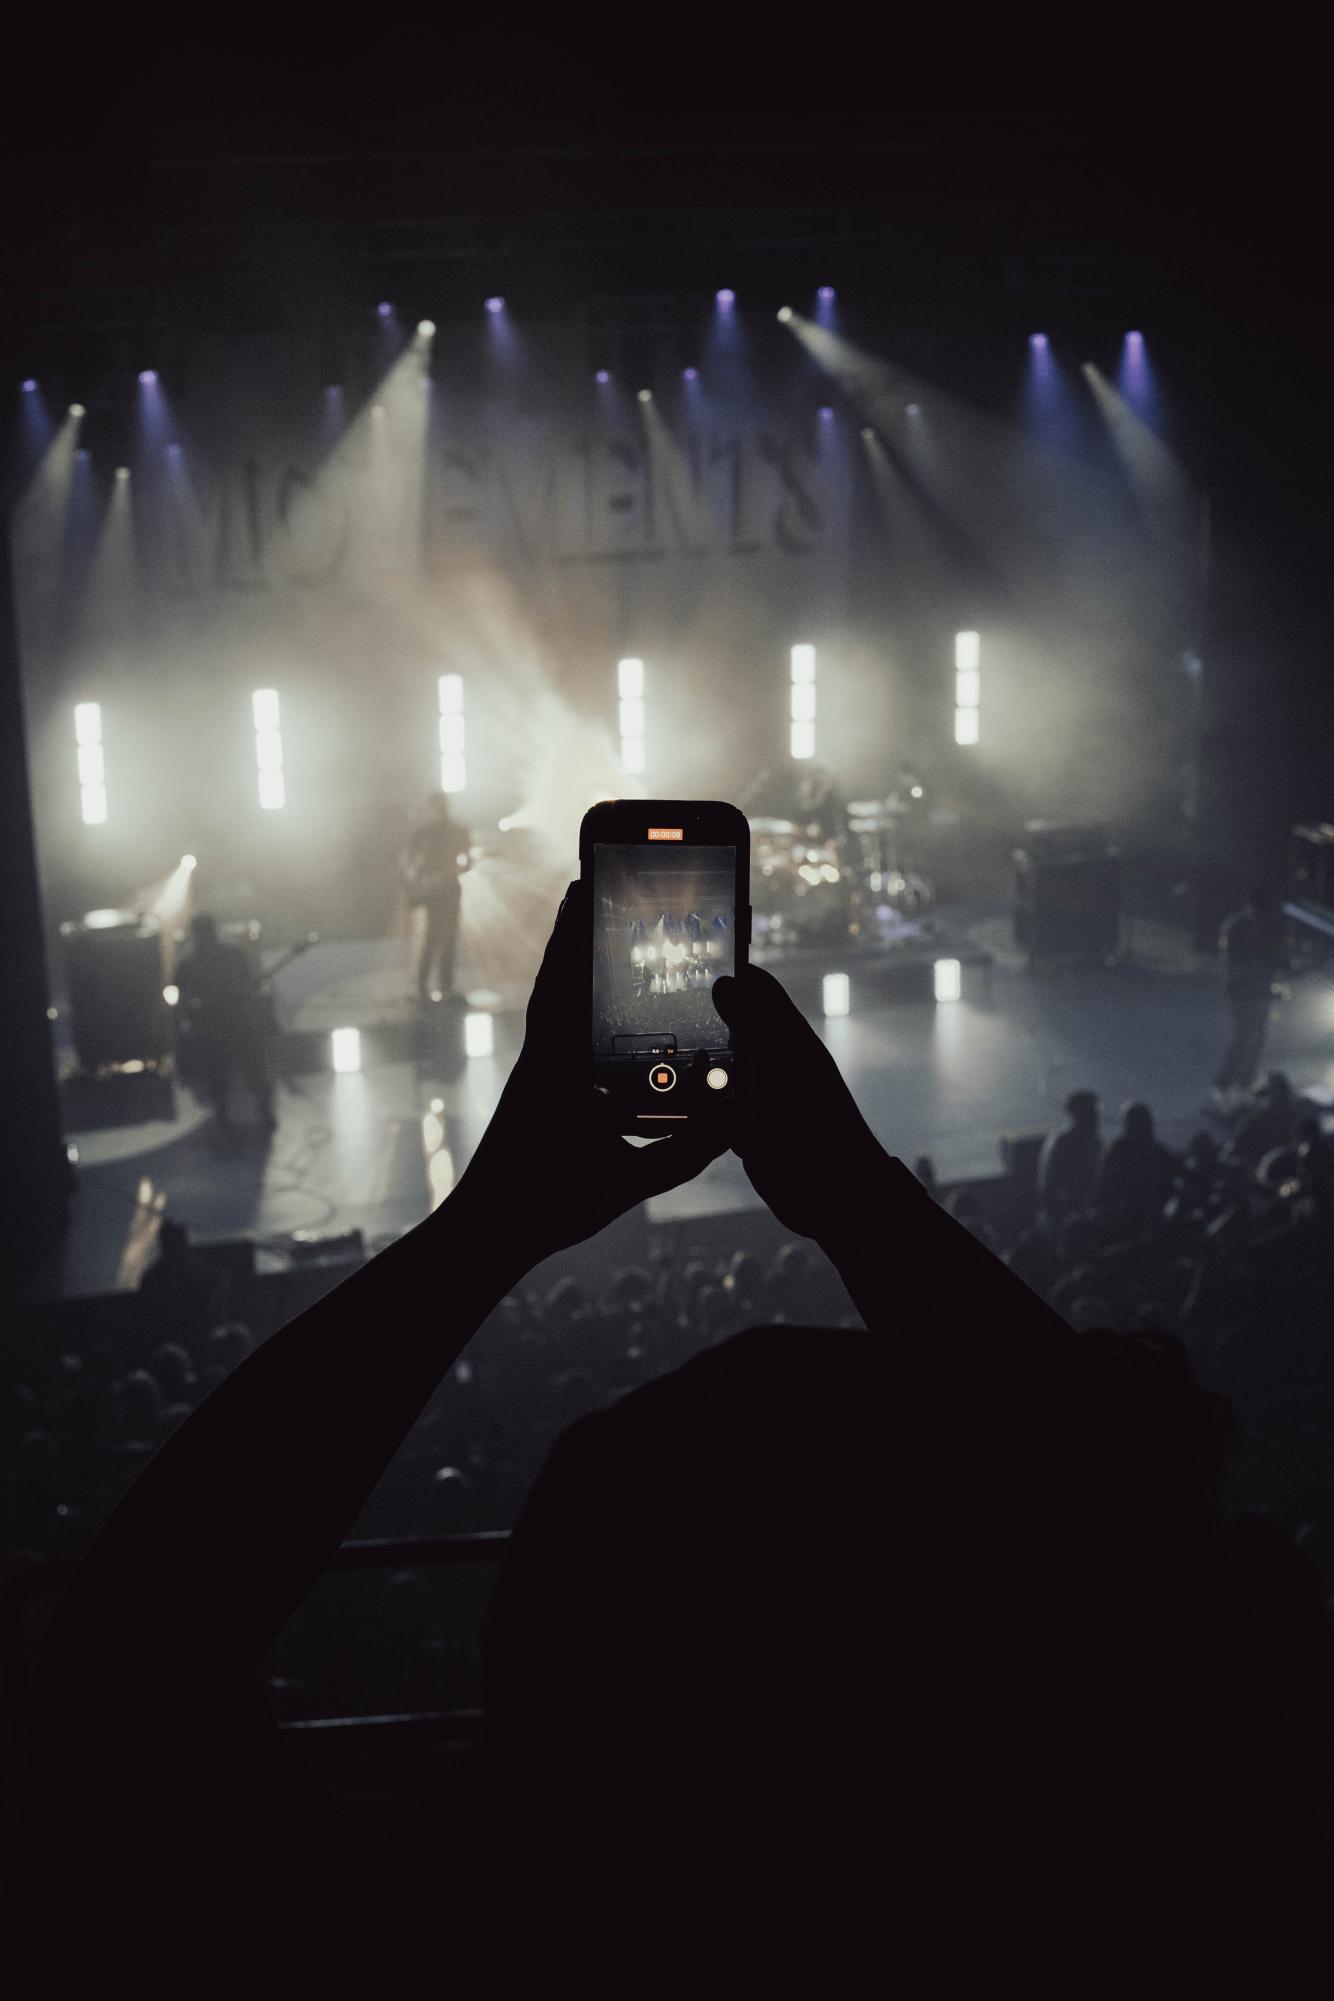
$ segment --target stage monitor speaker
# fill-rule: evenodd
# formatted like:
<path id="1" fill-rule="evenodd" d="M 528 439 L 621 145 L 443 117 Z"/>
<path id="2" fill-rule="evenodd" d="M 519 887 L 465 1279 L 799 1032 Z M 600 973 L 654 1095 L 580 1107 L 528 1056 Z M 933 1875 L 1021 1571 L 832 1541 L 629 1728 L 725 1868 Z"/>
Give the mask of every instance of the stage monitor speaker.
<path id="1" fill-rule="evenodd" d="M 1120 855 L 1101 828 L 1029 823 L 1025 845 L 1014 852 L 1014 930 L 1016 941 L 1032 960 L 1066 957 L 1111 959 L 1120 948 Z"/>
<path id="2" fill-rule="evenodd" d="M 121 911 L 96 911 L 78 922 L 62 925 L 72 1036 L 81 1067 L 88 1072 L 133 1062 L 160 1063 L 169 1049 L 169 1016 L 163 993 L 161 928 L 155 919 Z"/>

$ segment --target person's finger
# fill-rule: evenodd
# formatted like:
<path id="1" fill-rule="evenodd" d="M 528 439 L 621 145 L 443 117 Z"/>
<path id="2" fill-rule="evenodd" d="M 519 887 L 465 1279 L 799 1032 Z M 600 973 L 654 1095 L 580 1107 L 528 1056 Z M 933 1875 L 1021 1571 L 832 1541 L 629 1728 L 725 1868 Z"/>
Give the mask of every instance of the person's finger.
<path id="1" fill-rule="evenodd" d="M 626 1180 L 634 1189 L 634 1200 L 639 1201 L 682 1185 L 727 1151 L 734 1136 L 728 1123 L 720 1122 L 701 1131 L 674 1135 L 641 1148 L 622 1147 L 624 1162 L 618 1156 L 616 1166 L 618 1175 L 624 1170 Z"/>
<path id="2" fill-rule="evenodd" d="M 711 989 L 717 1011 L 733 1032 L 735 1047 L 753 1074 L 757 1058 L 765 1068 L 776 1064 L 789 1078 L 808 1073 L 813 1065 L 822 1072 L 835 1063 L 821 1038 L 779 982 L 763 968 L 747 967 L 737 977 L 720 977 Z"/>
<path id="3" fill-rule="evenodd" d="M 717 1011 L 729 1027 L 738 1029 L 745 1035 L 767 1041 L 776 1041 L 805 1025 L 804 1019 L 778 980 L 763 968 L 748 965 L 740 974 L 720 976 L 714 983 L 711 992 Z"/>

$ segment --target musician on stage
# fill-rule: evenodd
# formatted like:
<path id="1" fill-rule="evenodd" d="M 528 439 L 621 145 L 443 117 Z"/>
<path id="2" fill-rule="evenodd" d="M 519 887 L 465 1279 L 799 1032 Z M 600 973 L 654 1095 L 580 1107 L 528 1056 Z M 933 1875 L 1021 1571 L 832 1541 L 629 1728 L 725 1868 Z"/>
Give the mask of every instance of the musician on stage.
<path id="1" fill-rule="evenodd" d="M 795 812 L 796 820 L 821 842 L 842 843 L 848 835 L 848 816 L 845 802 L 834 784 L 832 774 L 823 766 L 811 763 L 805 766 L 798 781 Z"/>
<path id="2" fill-rule="evenodd" d="M 234 1077 L 238 1072 L 254 1099 L 261 1125 L 270 1131 L 276 1126 L 264 1026 L 264 1006 L 259 983 L 243 951 L 220 940 L 215 919 L 208 913 L 198 913 L 190 922 L 190 948 L 177 966 L 181 1024 L 190 1039 L 205 1093 L 222 1127 L 230 1127 L 229 1101 Z"/>
<path id="3" fill-rule="evenodd" d="M 461 895 L 461 875 L 469 866 L 469 833 L 452 816 L 447 794 L 438 791 L 427 798 L 425 819 L 416 827 L 404 849 L 401 864 L 410 904 L 425 911 L 416 980 L 419 1001 L 429 1002 L 434 991 L 453 996 Z"/>
<path id="4" fill-rule="evenodd" d="M 1213 1085 L 1212 1100 L 1217 1109 L 1230 1109 L 1250 1093 L 1260 1066 L 1265 1036 L 1275 1001 L 1285 993 L 1284 983 L 1291 970 L 1291 957 L 1281 905 L 1271 888 L 1257 883 L 1249 891 L 1246 906 L 1225 920 L 1220 938 L 1225 994 L 1231 1019 L 1231 1038 Z"/>

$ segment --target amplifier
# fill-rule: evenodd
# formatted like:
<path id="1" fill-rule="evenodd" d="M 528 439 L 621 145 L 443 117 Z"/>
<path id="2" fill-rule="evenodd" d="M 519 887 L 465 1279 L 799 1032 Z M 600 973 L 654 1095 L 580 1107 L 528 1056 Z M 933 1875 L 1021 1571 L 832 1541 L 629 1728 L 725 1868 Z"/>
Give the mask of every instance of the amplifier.
<path id="1" fill-rule="evenodd" d="M 61 926 L 73 1042 L 82 1068 L 88 1072 L 136 1061 L 148 1065 L 162 1061 L 170 1047 L 168 1010 L 163 996 L 163 961 L 161 929 L 156 919 L 129 912 L 107 910 L 89 913 L 84 919 Z"/>
<path id="2" fill-rule="evenodd" d="M 1014 936 L 1031 960 L 1064 957 L 1113 958 L 1120 947 L 1121 857 L 1099 829 L 1083 827 L 1058 828 L 1044 825 L 1026 828 L 1026 844 L 1014 852 Z"/>

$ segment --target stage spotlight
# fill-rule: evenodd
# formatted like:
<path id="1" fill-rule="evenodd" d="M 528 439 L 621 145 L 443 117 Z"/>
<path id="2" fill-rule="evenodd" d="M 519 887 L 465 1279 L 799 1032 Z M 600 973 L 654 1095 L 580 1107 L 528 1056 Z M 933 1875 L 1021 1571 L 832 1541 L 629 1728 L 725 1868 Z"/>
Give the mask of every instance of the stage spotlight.
<path id="1" fill-rule="evenodd" d="M 158 379 L 157 372 L 152 369 L 146 369 L 139 372 L 138 381 L 143 386 L 155 386 Z"/>
<path id="2" fill-rule="evenodd" d="M 785 324 L 791 320 L 793 316 L 792 309 L 788 306 L 783 306 L 778 310 L 777 317 L 780 322 Z"/>
<path id="3" fill-rule="evenodd" d="M 494 295 L 486 299 L 485 306 L 487 312 L 493 315 L 498 315 L 504 310 L 505 304 L 504 298 L 498 295 Z"/>
<path id="4" fill-rule="evenodd" d="M 182 855 L 179 866 L 186 871 L 193 872 L 198 866 L 197 859 L 192 853 Z"/>
<path id="5" fill-rule="evenodd" d="M 861 437 L 863 442 L 870 443 L 874 441 L 876 434 L 873 428 L 869 427 L 864 427 L 861 432 Z"/>
<path id="6" fill-rule="evenodd" d="M 108 809 L 101 706 L 94 702 L 76 704 L 74 712 L 77 766 L 80 788 L 81 816 L 85 826 L 106 824 Z"/>
<path id="7" fill-rule="evenodd" d="M 331 1047 L 332 1067 L 336 1073 L 350 1073 L 360 1071 L 362 1063 L 360 1030 L 356 1027 L 340 1027 L 331 1032 Z"/>
<path id="8" fill-rule="evenodd" d="M 1032 332 L 1029 337 L 1029 345 L 1032 350 L 1043 351 L 1047 349 L 1049 344 L 1047 334 L 1043 332 Z"/>
<path id="9" fill-rule="evenodd" d="M 435 323 L 428 319 L 423 319 L 418 323 L 417 330 L 418 335 L 424 338 L 429 338 L 435 335 L 436 329 Z"/>
<path id="10" fill-rule="evenodd" d="M 23 381 L 20 386 L 23 393 L 28 394 L 34 393 L 37 389 L 38 385 L 36 379 L 28 378 Z"/>
<path id="11" fill-rule="evenodd" d="M 731 308 L 735 302 L 735 292 L 728 288 L 722 288 L 716 294 L 716 303 L 720 308 L 727 309 Z"/>
<path id="12" fill-rule="evenodd" d="M 698 381 L 698 369 L 692 366 L 688 366 L 683 371 L 683 379 L 687 382 L 692 383 Z"/>
<path id="13" fill-rule="evenodd" d="M 389 317 L 393 311 L 393 307 L 391 302 L 383 301 L 377 305 L 377 312 L 380 317 L 385 318 Z"/>
<path id="14" fill-rule="evenodd" d="M 823 1013 L 826 1018 L 844 1017 L 850 1013 L 850 981 L 846 972 L 827 973 L 822 979 L 822 1003 Z"/>
<path id="15" fill-rule="evenodd" d="M 488 1057 L 494 1053 L 494 1017 L 488 1012 L 470 1012 L 465 1015 L 464 1030 L 465 1054 L 469 1057 Z"/>
<path id="16" fill-rule="evenodd" d="M 119 481 L 127 481 L 130 477 L 130 469 L 125 466 L 116 467 L 115 478 Z"/>
<path id="17" fill-rule="evenodd" d="M 904 413 L 910 418 L 916 418 L 920 413 L 920 407 L 916 402 L 907 404 Z"/>
<path id="18" fill-rule="evenodd" d="M 445 674 L 438 678 L 438 743 L 440 762 L 440 789 L 446 793 L 461 793 L 466 789 L 467 777 L 466 754 L 466 721 L 464 711 L 464 688 L 462 676 L 456 674 Z"/>
<path id="19" fill-rule="evenodd" d="M 835 297 L 835 287 L 823 285 L 818 288 L 817 297 L 822 304 L 828 304 L 833 302 Z"/>
<path id="20" fill-rule="evenodd" d="M 937 1002 L 960 1001 L 962 994 L 961 962 L 956 959 L 943 959 L 935 962 L 933 967 L 934 997 Z"/>
<path id="21" fill-rule="evenodd" d="M 647 388 L 643 388 L 637 394 L 637 399 L 642 403 L 649 403 L 652 399 L 652 394 L 651 390 Z"/>
<path id="22" fill-rule="evenodd" d="M 599 369 L 596 373 L 595 379 L 598 384 L 604 386 L 610 383 L 611 379 L 610 371 L 604 369 Z"/>
<path id="23" fill-rule="evenodd" d="M 178 1005 L 180 996 L 179 987 L 174 984 L 168 984 L 163 989 L 163 1000 L 167 1006 L 172 1007 Z"/>
<path id="24" fill-rule="evenodd" d="M 86 412 L 85 406 L 79 403 L 73 403 L 69 406 L 68 415 L 74 419 L 81 419 L 85 416 Z"/>
<path id="25" fill-rule="evenodd" d="M 829 406 L 822 406 L 819 410 L 818 414 L 822 422 L 829 422 L 833 420 L 834 414 L 833 408 Z"/>
<path id="26" fill-rule="evenodd" d="M 1138 418 L 1150 423 L 1156 422 L 1159 402 L 1157 387 L 1152 374 L 1144 335 L 1138 331 L 1129 331 L 1124 335 L 1116 379 L 1116 389 Z M 1104 405 L 1102 414 L 1105 420 L 1110 420 L 1110 414 Z M 1105 403 L 1099 392 L 1099 404 Z"/>

